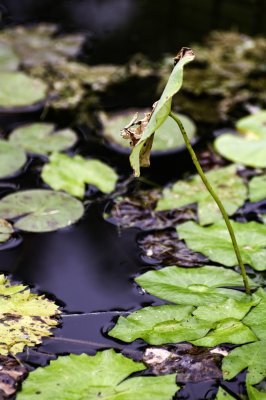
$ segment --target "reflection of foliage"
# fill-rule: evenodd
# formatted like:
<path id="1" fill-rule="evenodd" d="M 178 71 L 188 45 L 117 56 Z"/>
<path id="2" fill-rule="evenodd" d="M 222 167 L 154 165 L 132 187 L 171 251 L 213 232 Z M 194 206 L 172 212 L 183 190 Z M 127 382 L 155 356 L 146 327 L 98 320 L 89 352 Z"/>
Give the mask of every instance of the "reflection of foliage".
<path id="1" fill-rule="evenodd" d="M 54 316 L 59 313 L 58 308 L 54 303 L 43 296 L 39 296 L 30 292 L 24 285 L 11 285 L 4 275 L 0 275 L 0 334 L 1 338 L 0 349 L 0 354 L 7 355 L 8 353 L 15 354 L 22 351 L 26 345 L 31 346 L 40 343 L 42 337 L 51 335 L 50 329 L 58 324 Z"/>

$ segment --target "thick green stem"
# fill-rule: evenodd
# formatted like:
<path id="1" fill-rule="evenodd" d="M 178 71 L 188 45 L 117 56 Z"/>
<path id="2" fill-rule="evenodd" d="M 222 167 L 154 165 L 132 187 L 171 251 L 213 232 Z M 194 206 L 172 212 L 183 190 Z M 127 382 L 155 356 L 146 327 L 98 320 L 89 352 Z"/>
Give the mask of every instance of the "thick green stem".
<path id="1" fill-rule="evenodd" d="M 246 293 L 250 295 L 250 289 L 246 272 L 242 259 L 240 252 L 233 229 L 225 209 L 221 201 L 218 196 L 215 192 L 205 175 L 199 163 L 196 155 L 191 145 L 183 125 L 177 116 L 172 112 L 168 115 L 170 115 L 178 125 L 183 137 L 187 148 L 189 152 L 193 162 L 204 184 L 216 203 L 220 210 L 226 224 L 228 231 L 230 235 L 234 250 L 240 267 Z"/>

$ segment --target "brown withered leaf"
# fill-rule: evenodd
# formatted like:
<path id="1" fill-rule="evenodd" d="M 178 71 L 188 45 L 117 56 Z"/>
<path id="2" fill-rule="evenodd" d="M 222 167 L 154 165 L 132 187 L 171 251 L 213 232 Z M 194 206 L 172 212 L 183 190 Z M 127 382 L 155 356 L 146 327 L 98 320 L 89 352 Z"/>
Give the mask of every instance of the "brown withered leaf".
<path id="1" fill-rule="evenodd" d="M 156 375 L 160 375 L 176 373 L 177 375 L 177 382 L 198 382 L 213 379 L 218 379 L 222 377 L 220 366 L 223 355 L 227 353 L 220 349 L 212 349 L 197 347 L 187 343 L 181 343 L 181 344 L 158 347 L 151 347 L 146 349 L 143 358 L 143 362 L 152 370 L 150 371 Z"/>
<path id="2" fill-rule="evenodd" d="M 14 395 L 17 390 L 19 384 L 23 379 L 27 373 L 26 369 L 23 365 L 19 364 L 17 360 L 11 357 L 4 356 L 0 356 L 0 399 L 7 399 Z"/>
<path id="3" fill-rule="evenodd" d="M 189 250 L 183 241 L 179 240 L 177 235 L 175 231 L 170 229 L 162 231 L 156 231 L 139 236 L 138 243 L 144 255 L 152 258 L 165 265 L 178 265 L 188 267 L 201 266 L 209 260 L 201 254 L 193 252 Z"/>

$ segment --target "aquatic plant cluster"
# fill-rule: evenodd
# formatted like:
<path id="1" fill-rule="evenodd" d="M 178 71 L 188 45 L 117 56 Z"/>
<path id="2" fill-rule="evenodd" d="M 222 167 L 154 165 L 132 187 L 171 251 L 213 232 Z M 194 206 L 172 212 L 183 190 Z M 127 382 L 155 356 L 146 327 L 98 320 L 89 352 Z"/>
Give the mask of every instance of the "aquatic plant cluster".
<path id="1" fill-rule="evenodd" d="M 2 133 L 0 143 L 0 177 L 5 185 L 9 180 L 25 172 L 32 159 L 38 159 L 38 186 L 22 190 L 6 188 L 0 202 L 0 242 L 4 247 L 16 234 L 51 232 L 68 227 L 82 219 L 89 201 L 111 202 L 103 217 L 123 229 L 134 226 L 142 229 L 137 241 L 149 270 L 133 278 L 139 291 L 151 294 L 160 301 L 160 305 L 150 305 L 121 316 L 107 329 L 106 335 L 121 344 L 141 340 L 143 350 L 137 360 L 111 349 L 98 351 L 93 355 L 65 355 L 51 361 L 49 365 L 29 372 L 26 367 L 18 366 L 16 358 L 28 348 L 41 343 L 43 337 L 52 335 L 51 329 L 59 324 L 61 311 L 57 303 L 0 274 L 1 331 L 0 356 L 1 369 L 13 383 L 0 386 L 4 398 L 31 399 L 64 399 L 104 398 L 121 400 L 150 399 L 167 400 L 178 398 L 185 383 L 216 379 L 220 385 L 215 395 L 218 400 L 235 398 L 225 384 L 246 370 L 244 393 L 238 394 L 254 400 L 265 398 L 266 297 L 263 271 L 266 271 L 266 222 L 264 205 L 266 196 L 266 111 L 257 108 L 264 105 L 264 95 L 251 78 L 255 73 L 263 80 L 261 72 L 265 63 L 261 56 L 266 44 L 260 39 L 245 38 L 237 34 L 212 34 L 208 39 L 209 49 L 196 47 L 198 59 L 194 67 L 184 67 L 194 59 L 193 53 L 186 48 L 175 60 L 175 65 L 162 95 L 151 111 L 144 107 L 144 118 L 138 118 L 144 104 L 129 104 L 135 109 L 119 113 L 95 112 L 104 103 L 106 91 L 119 91 L 133 75 L 143 82 L 153 73 L 159 89 L 166 78 L 169 64 L 163 60 L 160 66 L 134 60 L 126 67 L 107 66 L 93 67 L 76 60 L 84 40 L 82 35 L 57 36 L 55 26 L 41 25 L 36 27 L 5 30 L 0 33 L 0 112 L 11 113 L 43 110 L 43 115 L 64 110 L 73 112 L 75 122 L 92 124 L 97 120 L 96 128 L 102 131 L 98 138 L 99 142 L 129 155 L 129 148 L 119 132 L 134 145 L 129 159 L 137 177 L 141 168 L 149 166 L 150 158 L 166 151 L 175 155 L 178 169 L 178 152 L 184 150 L 183 137 L 194 144 L 201 132 L 198 126 L 202 118 L 193 104 L 194 115 L 185 97 L 190 100 L 205 94 L 208 101 L 219 96 L 215 123 L 207 118 L 204 124 L 218 126 L 229 120 L 234 107 L 242 102 L 255 112 L 235 121 L 235 129 L 220 132 L 214 139 L 210 153 L 212 168 L 203 175 L 213 191 L 207 192 L 200 176 L 192 175 L 161 188 L 146 189 L 129 189 L 133 179 L 124 179 L 106 160 L 91 158 L 79 151 L 79 131 L 73 127 L 59 126 L 47 121 L 30 122 Z M 213 192 L 218 194 L 236 239 L 238 252 L 217 204 L 213 199 Z M 232 39 L 230 57 L 224 58 L 222 50 L 227 46 L 228 35 Z M 245 92 L 242 87 L 247 78 L 251 79 Z M 224 78 L 218 94 L 217 79 Z M 196 85 L 194 80 L 200 76 L 201 85 Z M 236 54 L 242 60 L 235 64 Z M 232 75 L 223 74 L 227 69 Z M 24 379 L 20 390 L 18 384 Z"/>

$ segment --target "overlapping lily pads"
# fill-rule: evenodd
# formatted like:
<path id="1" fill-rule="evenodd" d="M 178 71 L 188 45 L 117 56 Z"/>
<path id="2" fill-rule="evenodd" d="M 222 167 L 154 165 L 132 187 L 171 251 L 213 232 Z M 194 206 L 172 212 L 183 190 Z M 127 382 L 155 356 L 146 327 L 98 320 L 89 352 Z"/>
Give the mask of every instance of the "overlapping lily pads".
<path id="1" fill-rule="evenodd" d="M 77 140 L 77 137 L 74 131 L 70 129 L 66 129 L 55 131 L 55 127 L 53 124 L 45 123 L 35 123 L 20 127 L 12 131 L 9 137 L 9 141 L 15 145 L 23 148 L 26 152 L 46 155 L 52 152 L 62 151 L 74 145 Z"/>
<path id="2" fill-rule="evenodd" d="M 71 354 L 51 362 L 49 366 L 45 368 L 40 368 L 32 372 L 23 384 L 21 393 L 18 393 L 17 400 L 27 400 L 28 399 L 33 400 L 41 398 L 44 400 L 55 398 L 58 400 L 73 399 L 77 400 L 98 398 L 114 400 L 135 400 L 138 398 L 145 400 L 155 399 L 156 400 L 168 400 L 173 397 L 178 388 L 175 382 L 175 374 L 157 377 L 141 376 L 125 379 L 134 372 L 145 370 L 144 364 L 129 359 L 120 354 L 116 354 L 114 350 L 106 350 L 102 352 L 98 352 L 95 356 L 89 356 L 85 354 L 77 355 Z"/>
<path id="3" fill-rule="evenodd" d="M 14 174 L 21 169 L 26 162 L 27 158 L 24 150 L 14 144 L 9 143 L 3 140 L 0 140 L 0 179 L 4 178 L 9 177 Z"/>
<path id="4" fill-rule="evenodd" d="M 0 219 L 0 243 L 2 243 L 8 240 L 11 236 L 13 232 L 13 230 L 12 225 L 5 220 L 4 219 Z"/>
<path id="5" fill-rule="evenodd" d="M 0 354 L 7 355 L 8 353 L 15 354 L 22 351 L 26 345 L 31 346 L 40 343 L 42 337 L 51 335 L 50 329 L 56 326 L 58 322 L 54 317 L 60 313 L 55 303 L 41 296 L 32 293 L 23 285 L 13 285 L 2 275 L 0 275 L 0 334 L 1 338 L 0 349 Z"/>
<path id="6" fill-rule="evenodd" d="M 0 108 L 11 109 L 18 107 L 30 106 L 38 102 L 45 100 L 46 96 L 47 88 L 46 84 L 42 81 L 36 78 L 32 78 L 21 72 L 14 72 L 0 71 Z"/>
<path id="7" fill-rule="evenodd" d="M 230 270 L 222 268 L 218 268 L 213 266 L 206 266 L 198 268 L 184 268 L 173 266 L 164 268 L 160 270 L 150 271 L 140 276 L 135 279 L 138 284 L 149 293 L 153 295 L 177 304 L 194 305 L 207 305 L 211 303 L 220 303 L 229 298 L 240 300 L 246 296 L 239 291 L 231 289 L 229 287 L 243 286 L 242 278 L 240 274 Z"/>
<path id="8" fill-rule="evenodd" d="M 180 238 L 185 240 L 186 243 L 189 248 L 206 256 L 211 260 L 227 266 L 233 266 L 238 264 L 229 234 L 225 224 L 223 221 L 219 222 L 207 227 L 202 227 L 191 221 L 189 221 L 177 227 L 177 231 Z M 253 221 L 245 223 L 240 223 L 231 221 L 238 243 L 243 260 L 243 262 L 252 266 L 255 270 L 262 271 L 266 269 L 266 226 L 262 224 Z"/>
<path id="9" fill-rule="evenodd" d="M 14 226 L 18 229 L 31 232 L 47 232 L 66 227 L 74 223 L 82 217 L 84 210 L 82 203 L 76 199 L 64 193 L 47 190 L 36 189 L 18 192 L 10 194 L 0 200 L 0 217 L 8 219 L 16 219 Z"/>
<path id="10" fill-rule="evenodd" d="M 106 164 L 98 160 L 92 159 L 86 159 L 81 156 L 77 155 L 73 157 L 70 157 L 64 154 L 55 153 L 50 156 L 50 162 L 44 166 L 41 176 L 46 183 L 55 190 L 63 190 L 77 197 L 84 198 L 85 188 L 85 183 L 87 183 L 95 186 L 104 193 L 111 193 L 115 188 L 118 177 L 115 171 Z"/>
<path id="11" fill-rule="evenodd" d="M 187 181 L 178 181 L 170 188 L 164 189 L 162 196 L 159 200 L 156 207 L 156 211 L 178 208 L 191 203 L 198 203 L 198 212 L 199 224 L 204 225 L 209 224 L 221 219 L 222 219 L 221 213 L 213 199 L 206 189 L 199 176 L 198 175 Z M 237 174 L 237 169 L 235 165 L 232 165 L 211 171 L 205 174 L 212 185 L 223 203 L 228 215 L 234 214 L 239 207 L 244 203 L 247 195 L 247 189 L 242 179 Z"/>

